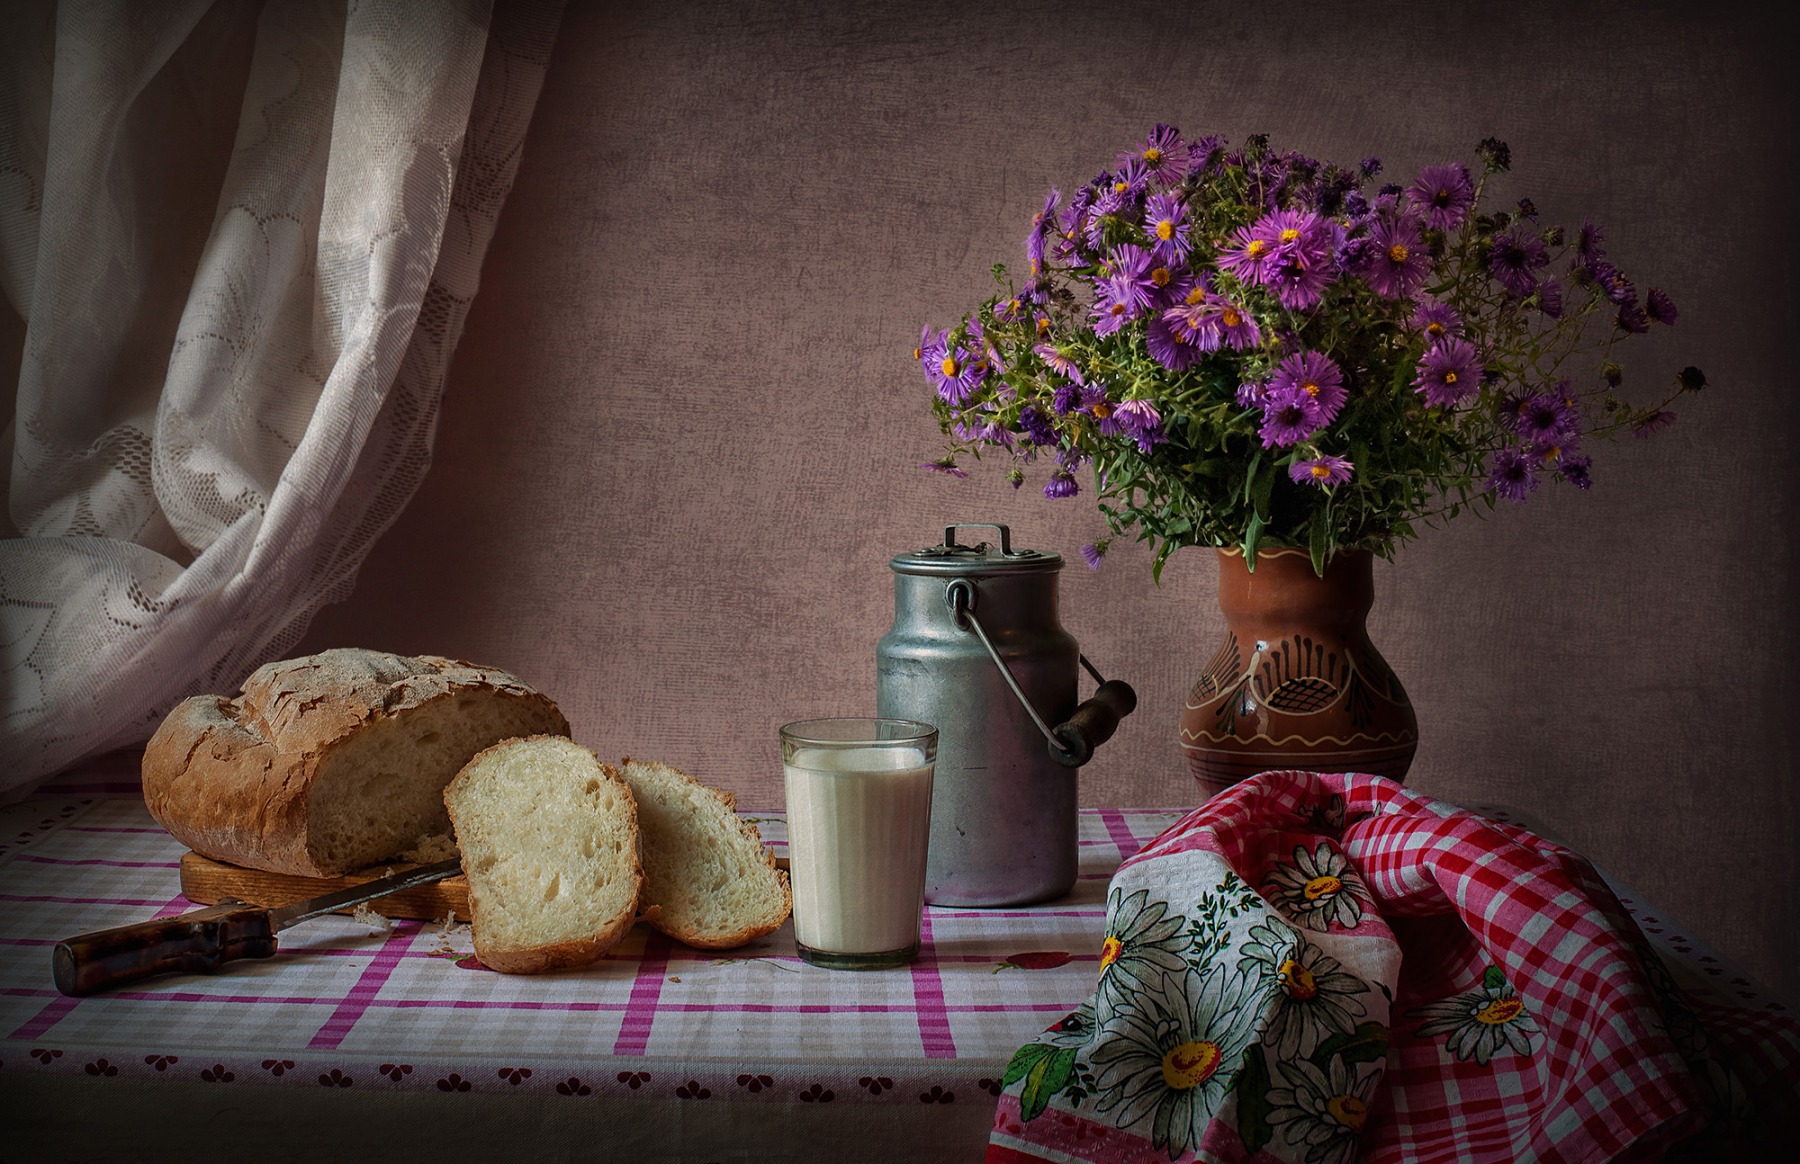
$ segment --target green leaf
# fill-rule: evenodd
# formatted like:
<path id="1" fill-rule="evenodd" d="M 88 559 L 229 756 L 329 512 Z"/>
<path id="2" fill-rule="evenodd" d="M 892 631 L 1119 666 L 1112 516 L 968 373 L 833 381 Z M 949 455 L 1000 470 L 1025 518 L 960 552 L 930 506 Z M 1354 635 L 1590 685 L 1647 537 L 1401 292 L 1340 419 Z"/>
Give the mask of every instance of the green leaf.
<path id="1" fill-rule="evenodd" d="M 1266 524 L 1270 511 L 1270 503 L 1278 469 L 1271 463 L 1262 467 L 1261 471 L 1252 479 L 1252 491 L 1251 498 L 1254 514 L 1262 519 Z"/>
<path id="2" fill-rule="evenodd" d="M 1031 1043 L 1023 1046 L 1013 1055 L 1003 1075 L 1002 1086 L 1009 1086 L 1023 1077 L 1042 1060 L 1055 1054 L 1058 1048 L 1043 1043 Z"/>
<path id="3" fill-rule="evenodd" d="M 1495 990 L 1504 987 L 1506 983 L 1503 973 L 1497 967 L 1491 966 L 1484 971 L 1483 980 L 1483 987 L 1487 990 Z"/>
<path id="4" fill-rule="evenodd" d="M 1244 491 L 1244 499 L 1247 503 L 1253 501 L 1253 490 L 1261 464 L 1263 453 L 1259 450 L 1252 458 L 1246 472 Z M 1258 507 L 1258 512 L 1263 512 L 1262 507 Z"/>
<path id="5" fill-rule="evenodd" d="M 1268 1118 L 1273 1109 L 1267 1097 L 1272 1085 L 1262 1046 L 1254 1043 L 1245 1051 L 1241 1070 L 1231 1085 L 1238 1091 L 1238 1130 L 1248 1156 L 1257 1153 L 1273 1138 L 1274 1129 Z"/>
<path id="6" fill-rule="evenodd" d="M 1029 1121 L 1042 1114 L 1052 1098 L 1068 1084 L 1072 1075 L 1076 1056 L 1075 1047 L 1053 1049 L 1053 1054 L 1041 1058 L 1025 1075 L 1025 1084 L 1020 1097 L 1022 1120 Z"/>
<path id="7" fill-rule="evenodd" d="M 1310 520 L 1309 551 L 1315 575 L 1322 578 L 1325 571 L 1325 563 L 1331 540 L 1329 519 L 1325 510 L 1321 508 L 1313 513 Z"/>
<path id="8" fill-rule="evenodd" d="M 1247 572 L 1254 573 L 1255 569 L 1257 548 L 1266 523 L 1260 513 L 1252 513 L 1247 526 L 1241 549 L 1245 562 Z"/>
<path id="9" fill-rule="evenodd" d="M 1313 1053 L 1312 1061 L 1323 1070 L 1327 1070 L 1333 1056 L 1342 1056 L 1347 1064 L 1378 1061 L 1386 1058 L 1388 1043 L 1388 1029 L 1380 1023 L 1369 1021 L 1359 1025 L 1354 1032 L 1338 1032 L 1321 1042 Z"/>

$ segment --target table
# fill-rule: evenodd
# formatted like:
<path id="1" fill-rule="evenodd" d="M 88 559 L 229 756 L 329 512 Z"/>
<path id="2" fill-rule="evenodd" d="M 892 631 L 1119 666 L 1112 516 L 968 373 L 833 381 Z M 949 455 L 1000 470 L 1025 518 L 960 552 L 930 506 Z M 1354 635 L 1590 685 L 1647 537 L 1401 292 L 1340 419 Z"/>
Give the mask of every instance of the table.
<path id="1" fill-rule="evenodd" d="M 146 813 L 129 758 L 55 782 L 0 817 L 0 1092 L 11 1109 L 5 1142 L 28 1159 L 193 1159 L 195 1128 L 210 1142 L 256 1143 L 256 1159 L 469 1157 L 526 1146 L 509 1142 L 525 1128 L 533 1159 L 717 1160 L 838 1158 L 852 1160 L 980 1159 L 1006 1061 L 1020 1045 L 1087 997 L 1097 973 L 1107 882 L 1116 865 L 1182 812 L 1094 809 L 1080 813 L 1081 876 L 1071 894 L 1051 904 L 1013 909 L 928 908 L 922 958 L 907 970 L 857 973 L 826 971 L 797 960 L 790 926 L 740 951 L 697 952 L 640 926 L 596 967 L 541 976 L 509 976 L 474 968 L 468 926 L 400 920 L 388 934 L 336 915 L 286 930 L 274 959 L 233 962 L 217 976 L 169 976 L 79 1001 L 58 995 L 50 980 L 50 950 L 62 937 L 193 908 L 178 892 L 180 847 Z M 786 847 L 781 815 L 749 813 L 778 852 Z M 800 1129 L 792 1140 L 769 1133 L 784 1123 Z"/>
<path id="2" fill-rule="evenodd" d="M 1116 865 L 1187 810 L 1094 809 L 1080 813 L 1080 880 L 1065 899 L 1024 909 L 928 908 L 922 958 L 906 970 L 846 974 L 804 965 L 793 954 L 791 927 L 738 952 L 695 952 L 640 926 L 596 967 L 528 978 L 474 968 L 467 926 L 401 921 L 386 933 L 344 917 L 325 917 L 285 932 L 276 958 L 232 963 L 220 975 L 167 977 L 80 1001 L 58 995 L 50 980 L 50 948 L 69 935 L 191 909 L 178 890 L 179 847 L 144 811 L 132 755 L 89 766 L 0 811 L 0 1106 L 7 1113 L 0 1159 L 189 1160 L 242 1153 L 257 1160 L 468 1159 L 527 1150 L 532 1160 L 980 1160 L 1005 1065 L 1016 1048 L 1088 997 L 1097 975 L 1107 883 Z M 1627 903 L 1685 987 L 1751 1007 L 1781 1005 L 1625 890 Z M 785 848 L 780 814 L 750 814 L 776 849 Z"/>

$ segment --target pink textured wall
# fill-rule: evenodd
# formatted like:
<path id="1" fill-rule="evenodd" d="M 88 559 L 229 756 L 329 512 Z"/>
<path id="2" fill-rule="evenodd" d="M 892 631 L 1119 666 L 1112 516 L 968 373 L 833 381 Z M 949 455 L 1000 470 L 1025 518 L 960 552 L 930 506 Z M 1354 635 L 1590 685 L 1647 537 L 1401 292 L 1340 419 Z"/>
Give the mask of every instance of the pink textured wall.
<path id="1" fill-rule="evenodd" d="M 431 477 L 365 566 L 354 598 L 317 618 L 303 650 L 346 644 L 457 655 L 509 667 L 558 698 L 581 740 L 606 756 L 657 756 L 736 792 L 748 808 L 780 805 L 775 728 L 789 718 L 872 711 L 875 643 L 891 617 L 890 555 L 936 541 L 945 521 L 1007 521 L 1021 544 L 1065 554 L 1064 620 L 1095 664 L 1136 684 L 1143 706 L 1082 776 L 1085 802 L 1182 806 L 1194 798 L 1173 741 L 1178 706 L 1220 633 L 1209 552 L 1181 551 L 1157 588 L 1142 549 L 1125 545 L 1095 574 L 1075 554 L 1102 528 L 1086 497 L 1057 503 L 1006 488 L 993 462 L 962 482 L 920 473 L 939 441 L 911 353 L 922 322 L 948 323 L 985 295 L 993 261 L 1017 262 L 1027 220 L 1048 185 L 1082 182 L 1157 120 L 1347 159 L 1380 153 L 1396 180 L 1496 134 L 1514 147 L 1514 184 L 1552 220 L 1605 222 L 1620 266 L 1677 296 L 1681 325 L 1640 348 L 1630 373 L 1646 379 L 1695 362 L 1718 384 L 1657 441 L 1599 448 L 1592 494 L 1545 491 L 1523 508 L 1434 532 L 1379 569 L 1374 634 L 1414 696 L 1423 731 L 1413 786 L 1462 803 L 1515 805 L 1791 996 L 1798 994 L 1794 771 L 1793 367 L 1792 115 L 1776 60 L 1787 30 L 1636 5 L 1506 6 L 1508 15 L 1444 22 L 1439 6 L 1185 5 L 1040 3 L 848 7 L 819 0 L 795 5 L 571 5 L 514 190 L 452 375 Z"/>

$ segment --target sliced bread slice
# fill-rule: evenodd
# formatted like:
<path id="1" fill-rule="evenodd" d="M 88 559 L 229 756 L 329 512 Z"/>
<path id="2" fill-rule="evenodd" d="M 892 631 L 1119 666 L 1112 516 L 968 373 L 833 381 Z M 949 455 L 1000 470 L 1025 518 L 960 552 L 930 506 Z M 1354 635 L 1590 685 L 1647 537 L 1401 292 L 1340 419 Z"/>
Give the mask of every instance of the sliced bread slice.
<path id="1" fill-rule="evenodd" d="M 537 736 L 501 742 L 477 754 L 443 790 L 469 882 L 474 945 L 478 958 L 493 969 L 510 973 L 532 973 L 585 965 L 597 960 L 632 928 L 643 880 L 636 813 L 631 792 L 611 765 L 601 763 L 589 750 L 563 737 Z"/>
<path id="2" fill-rule="evenodd" d="M 652 926 L 690 946 L 712 949 L 734 948 L 779 928 L 790 914 L 792 901 L 787 874 L 777 868 L 756 827 L 736 816 L 734 798 L 727 792 L 715 789 L 666 764 L 626 759 L 621 760 L 620 771 L 636 802 L 646 876 L 639 911 Z"/>

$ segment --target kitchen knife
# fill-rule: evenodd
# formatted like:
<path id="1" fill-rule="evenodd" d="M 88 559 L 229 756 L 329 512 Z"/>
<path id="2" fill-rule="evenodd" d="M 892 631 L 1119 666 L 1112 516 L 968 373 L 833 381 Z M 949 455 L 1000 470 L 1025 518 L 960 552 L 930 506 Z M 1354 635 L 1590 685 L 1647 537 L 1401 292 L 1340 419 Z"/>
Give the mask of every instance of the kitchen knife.
<path id="1" fill-rule="evenodd" d="M 276 933 L 302 921 L 355 906 L 400 891 L 437 881 L 461 872 L 459 857 L 355 885 L 323 896 L 267 909 L 232 900 L 187 913 L 85 934 L 58 943 L 53 952 L 53 977 L 59 992 L 75 998 L 162 973 L 181 972 L 213 973 L 230 960 L 249 957 L 266 958 L 277 952 Z"/>

